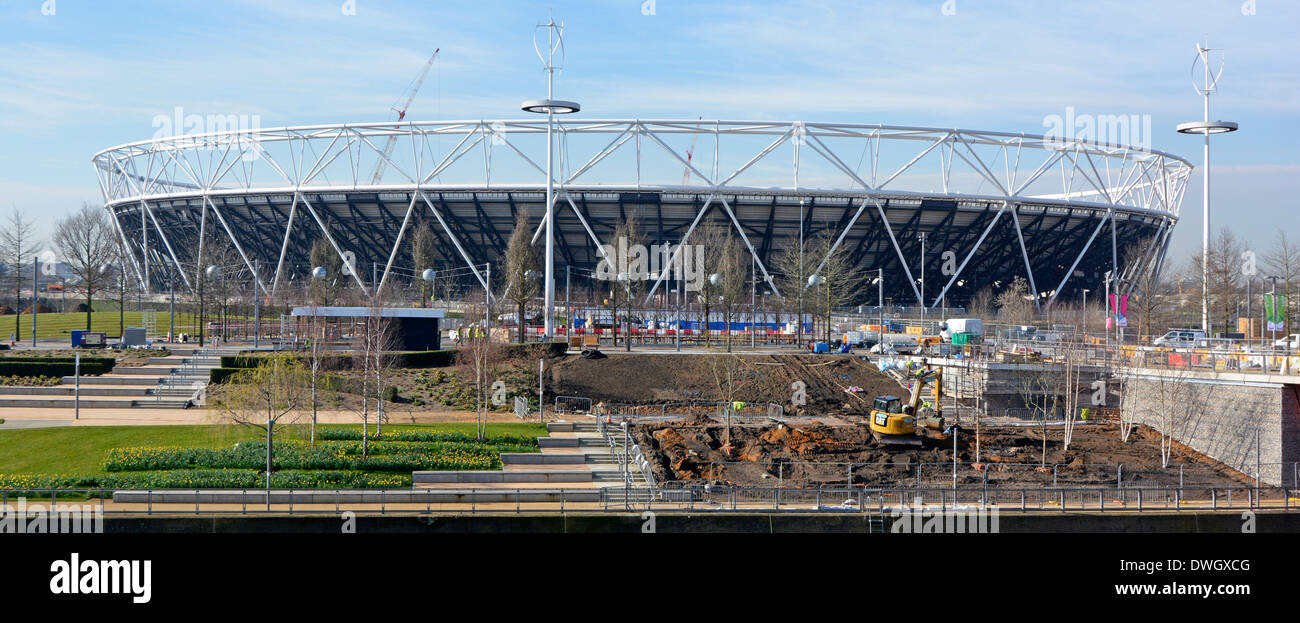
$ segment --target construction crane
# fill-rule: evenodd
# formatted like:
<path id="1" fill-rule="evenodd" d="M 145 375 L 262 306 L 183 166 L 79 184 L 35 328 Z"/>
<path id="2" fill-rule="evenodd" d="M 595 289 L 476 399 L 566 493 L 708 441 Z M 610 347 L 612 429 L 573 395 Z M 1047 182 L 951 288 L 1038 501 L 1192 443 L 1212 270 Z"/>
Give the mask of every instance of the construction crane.
<path id="1" fill-rule="evenodd" d="M 440 50 L 438 47 L 430 57 L 418 76 L 398 100 L 401 106 L 399 110 L 396 103 L 391 109 L 398 114 L 396 121 L 403 121 L 410 106 L 426 78 Z M 397 140 L 397 134 L 388 137 L 382 156 L 376 165 L 372 181 L 372 185 L 378 184 L 382 177 Z"/>
<path id="2" fill-rule="evenodd" d="M 686 163 L 684 170 L 682 181 L 682 186 L 689 185 L 691 174 L 691 164 L 698 136 L 698 133 L 694 133 L 692 137 L 691 145 L 686 154 Z M 702 115 L 698 118 L 702 121 Z"/>

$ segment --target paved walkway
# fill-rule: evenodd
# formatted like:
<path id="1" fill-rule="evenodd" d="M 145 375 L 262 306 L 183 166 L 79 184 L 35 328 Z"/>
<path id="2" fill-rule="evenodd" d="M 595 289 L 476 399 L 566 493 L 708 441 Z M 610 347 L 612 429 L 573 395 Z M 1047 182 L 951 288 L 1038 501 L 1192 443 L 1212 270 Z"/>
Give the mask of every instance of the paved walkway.
<path id="1" fill-rule="evenodd" d="M 46 409 L 15 407 L 0 409 L 0 419 L 6 420 L 0 429 L 49 426 L 206 425 L 223 423 L 219 412 L 203 408 L 179 409 L 152 409 L 133 408 L 111 409 L 81 409 L 80 419 L 74 419 L 74 409 Z M 438 411 L 440 412 L 386 413 L 388 424 L 475 422 L 475 413 L 470 411 Z M 317 422 L 331 424 L 361 424 L 360 416 L 352 411 L 320 411 Z M 487 422 L 522 422 L 511 413 L 490 413 Z M 376 423 L 371 413 L 371 426 Z"/>

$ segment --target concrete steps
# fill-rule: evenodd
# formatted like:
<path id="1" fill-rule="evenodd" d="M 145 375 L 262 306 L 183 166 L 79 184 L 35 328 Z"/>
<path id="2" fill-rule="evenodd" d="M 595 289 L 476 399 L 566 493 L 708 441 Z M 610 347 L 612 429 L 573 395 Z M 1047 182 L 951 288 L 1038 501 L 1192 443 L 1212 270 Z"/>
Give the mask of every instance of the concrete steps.
<path id="1" fill-rule="evenodd" d="M 78 401 L 71 397 L 43 397 L 9 398 L 0 396 L 0 408 L 73 409 L 79 407 L 83 409 L 118 409 L 141 408 L 158 408 L 177 409 L 186 407 L 187 398 L 169 398 L 157 399 L 148 397 L 139 399 L 103 397 L 95 398 L 82 398 Z"/>
<path id="2" fill-rule="evenodd" d="M 79 407 L 89 409 L 157 408 L 178 409 L 194 406 L 191 400 L 199 386 L 206 386 L 209 380 L 209 369 L 220 366 L 220 355 L 235 353 L 221 351 L 196 358 L 178 357 L 151 357 L 144 366 L 119 366 L 107 375 L 81 377 Z M 64 376 L 61 385 L 46 387 L 0 387 L 0 407 L 55 409 L 71 409 L 78 406 L 76 399 L 78 378 L 71 376 Z"/>
<path id="3" fill-rule="evenodd" d="M 155 384 L 154 379 L 142 378 L 135 376 L 115 376 L 110 374 L 99 376 L 82 376 L 80 382 L 83 388 L 89 385 L 130 385 Z M 75 376 L 66 376 L 62 378 L 62 383 L 66 385 L 73 385 L 76 381 Z"/>
<path id="4" fill-rule="evenodd" d="M 468 484 L 491 483 L 589 483 L 595 480 L 591 471 L 540 471 L 435 471 L 413 472 L 413 484 L 418 487 L 423 484 L 445 484 L 449 483 Z"/>

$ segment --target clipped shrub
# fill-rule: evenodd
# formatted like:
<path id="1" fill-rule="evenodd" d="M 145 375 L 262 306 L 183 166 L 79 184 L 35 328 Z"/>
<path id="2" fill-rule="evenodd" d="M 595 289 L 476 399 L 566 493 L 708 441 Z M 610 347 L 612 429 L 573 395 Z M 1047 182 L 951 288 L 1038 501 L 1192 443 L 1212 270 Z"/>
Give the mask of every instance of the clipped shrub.
<path id="1" fill-rule="evenodd" d="M 76 374 L 76 367 L 74 363 L 31 361 L 15 358 L 0 359 L 0 376 L 11 377 L 16 376 L 39 377 L 56 377 L 60 378 Z M 81 375 L 94 376 L 103 374 L 111 370 L 111 366 L 107 367 L 97 364 L 83 361 L 80 369 Z"/>
<path id="2" fill-rule="evenodd" d="M 265 475 L 253 469 L 200 470 L 172 470 L 96 475 L 36 474 L 0 474 L 0 489 L 22 490 L 51 489 L 250 489 L 265 487 Z M 412 480 L 410 474 L 374 474 L 344 471 L 309 471 L 286 470 L 272 473 L 271 486 L 277 488 L 410 488 Z"/>

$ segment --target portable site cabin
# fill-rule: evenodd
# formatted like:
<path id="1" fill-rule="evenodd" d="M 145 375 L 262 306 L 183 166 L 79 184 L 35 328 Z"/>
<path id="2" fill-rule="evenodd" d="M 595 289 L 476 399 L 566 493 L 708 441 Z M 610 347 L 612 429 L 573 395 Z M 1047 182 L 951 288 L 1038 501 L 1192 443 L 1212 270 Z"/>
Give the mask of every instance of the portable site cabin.
<path id="1" fill-rule="evenodd" d="M 409 351 L 432 350 L 441 350 L 440 320 L 445 317 L 446 311 L 442 309 L 420 308 L 382 308 L 379 316 L 392 322 L 394 341 L 391 349 Z M 312 317 L 325 319 L 327 323 L 340 328 L 351 328 L 340 333 L 356 335 L 366 318 L 370 317 L 373 309 L 366 307 L 296 307 L 291 311 L 291 316 L 298 320 Z"/>

